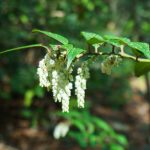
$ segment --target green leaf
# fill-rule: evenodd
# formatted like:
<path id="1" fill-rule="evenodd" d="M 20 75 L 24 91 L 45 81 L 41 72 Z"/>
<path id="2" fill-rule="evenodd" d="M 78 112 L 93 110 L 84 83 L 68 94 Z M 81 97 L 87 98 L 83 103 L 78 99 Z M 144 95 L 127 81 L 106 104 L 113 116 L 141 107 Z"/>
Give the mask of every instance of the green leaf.
<path id="1" fill-rule="evenodd" d="M 81 32 L 81 34 L 89 44 L 95 44 L 100 43 L 101 45 L 104 41 L 104 39 L 99 35 L 94 33 L 88 32 Z"/>
<path id="2" fill-rule="evenodd" d="M 111 39 L 107 40 L 105 40 L 105 42 L 114 46 L 119 47 L 123 44 L 119 44 L 121 43 L 117 40 Z"/>
<path id="3" fill-rule="evenodd" d="M 73 119 L 71 122 L 73 126 L 74 126 L 79 129 L 82 133 L 87 131 L 86 130 L 86 129 L 84 124 L 78 119 Z"/>
<path id="4" fill-rule="evenodd" d="M 137 57 L 143 57 L 143 53 L 142 53 L 139 51 L 135 49 L 132 49 L 133 54 Z"/>
<path id="5" fill-rule="evenodd" d="M 93 134 L 95 130 L 95 128 L 94 124 L 89 121 L 91 120 L 88 120 L 86 126 L 87 124 L 87 127 L 88 133 Z"/>
<path id="6" fill-rule="evenodd" d="M 109 42 L 109 41 L 113 43 L 111 44 L 117 44 L 117 46 L 123 45 L 127 45 L 130 41 L 130 39 L 123 37 L 119 37 L 110 35 L 106 35 L 105 37 L 104 35 L 104 39 Z"/>
<path id="7" fill-rule="evenodd" d="M 35 29 L 35 30 L 32 31 L 34 32 L 38 32 L 48 36 L 49 37 L 54 39 L 58 41 L 63 44 L 68 44 L 68 39 L 58 34 L 57 34 L 50 32 L 39 30 Z"/>
<path id="8" fill-rule="evenodd" d="M 24 104 L 26 107 L 30 107 L 32 103 L 33 99 L 33 98 L 35 94 L 33 90 L 27 90 L 25 93 L 24 100 Z"/>
<path id="9" fill-rule="evenodd" d="M 120 134 L 117 134 L 116 137 L 116 139 L 120 144 L 125 146 L 128 145 L 128 142 L 125 136 Z"/>
<path id="10" fill-rule="evenodd" d="M 69 49 L 67 55 L 67 68 L 69 68 L 72 62 L 76 57 L 78 55 L 85 51 L 85 50 L 78 48 L 71 48 L 73 49 Z"/>
<path id="11" fill-rule="evenodd" d="M 61 48 L 66 49 L 68 51 L 73 48 L 73 45 L 71 44 L 64 44 L 66 45 L 62 45 Z"/>
<path id="12" fill-rule="evenodd" d="M 34 89 L 35 96 L 40 97 L 38 98 L 42 98 L 43 97 L 45 92 L 42 87 L 38 86 L 37 85 Z"/>
<path id="13" fill-rule="evenodd" d="M 104 121 L 98 118 L 94 117 L 93 118 L 93 122 L 101 129 L 105 130 L 107 132 L 111 132 L 112 130 L 112 128 Z"/>
<path id="14" fill-rule="evenodd" d="M 21 113 L 22 116 L 27 118 L 31 118 L 33 116 L 33 112 L 31 110 L 25 109 L 26 110 L 22 110 Z"/>
<path id="15" fill-rule="evenodd" d="M 69 115 L 68 113 L 59 112 L 55 112 L 57 113 L 55 114 L 61 117 L 65 118 L 69 120 L 72 118 L 74 119 L 79 118 L 81 117 L 80 113 L 76 111 L 70 111 Z"/>
<path id="16" fill-rule="evenodd" d="M 128 42 L 129 44 L 130 40 L 128 38 L 120 37 L 109 35 L 105 35 L 104 38 L 106 43 L 110 44 L 114 46 L 119 47 L 122 45 L 127 45 Z"/>
<path id="17" fill-rule="evenodd" d="M 84 56 L 79 59 L 82 61 L 87 61 L 91 59 L 92 57 L 93 59 L 93 55 L 91 54 L 84 54 L 86 55 L 82 55 Z"/>
<path id="18" fill-rule="evenodd" d="M 10 49 L 0 52 L 0 55 L 8 52 L 16 51 L 25 49 L 29 48 L 38 47 L 43 47 L 42 44 L 33 44 L 31 45 L 23 46 L 11 49 Z"/>
<path id="19" fill-rule="evenodd" d="M 136 76 L 138 77 L 144 74 L 149 72 L 150 70 L 150 62 L 136 62 L 135 65 L 134 71 Z"/>
<path id="20" fill-rule="evenodd" d="M 82 133 L 74 132 L 70 131 L 69 134 L 69 136 L 77 140 L 79 144 L 82 148 L 86 148 L 88 144 L 88 141 L 85 139 L 87 139 L 86 135 Z"/>
<path id="21" fill-rule="evenodd" d="M 129 41 L 128 46 L 134 49 L 135 50 L 137 50 L 142 53 L 148 58 L 150 58 L 150 54 L 149 45 L 147 43 L 137 42 L 130 42 Z"/>
<path id="22" fill-rule="evenodd" d="M 92 147 L 95 147 L 97 143 L 97 136 L 96 136 L 93 134 L 92 133 L 89 137 L 89 142 Z"/>
<path id="23" fill-rule="evenodd" d="M 114 143 L 113 142 L 110 146 L 109 150 L 124 150 L 126 149 L 122 146 Z"/>

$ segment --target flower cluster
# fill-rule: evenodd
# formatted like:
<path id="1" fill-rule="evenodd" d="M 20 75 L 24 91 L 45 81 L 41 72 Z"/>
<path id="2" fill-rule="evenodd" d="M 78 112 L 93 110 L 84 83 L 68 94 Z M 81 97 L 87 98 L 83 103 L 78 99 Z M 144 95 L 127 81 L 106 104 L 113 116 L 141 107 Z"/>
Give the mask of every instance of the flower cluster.
<path id="1" fill-rule="evenodd" d="M 118 65 L 122 59 L 121 60 L 120 56 L 116 55 L 111 55 L 107 57 L 101 64 L 101 69 L 102 73 L 106 73 L 106 74 L 110 75 L 113 67 L 115 66 L 119 66 Z"/>
<path id="2" fill-rule="evenodd" d="M 45 63 L 45 58 L 43 59 L 39 62 L 39 68 L 37 69 L 37 73 L 39 77 L 40 85 L 42 87 L 49 87 L 51 85 L 49 80 L 48 79 L 48 70 L 46 69 L 48 69 Z"/>
<path id="3" fill-rule="evenodd" d="M 57 70 L 53 70 L 52 73 L 52 87 L 53 95 L 56 103 L 58 100 L 58 102 L 62 102 L 62 108 L 63 112 L 69 112 L 69 101 L 71 94 L 72 84 L 68 78 L 66 78 L 67 74 L 68 73 L 62 70 L 61 71 L 57 68 L 54 68 Z"/>
<path id="4" fill-rule="evenodd" d="M 69 70 L 66 70 L 65 66 L 64 55 L 64 54 L 58 55 L 54 53 L 55 54 L 46 54 L 46 56 L 39 63 L 39 68 L 37 69 L 37 73 L 39 77 L 40 85 L 42 87 L 47 87 L 48 90 L 52 90 L 55 102 L 59 102 L 62 103 L 62 111 L 65 112 L 69 112 L 69 102 L 71 94 L 71 91 L 73 87 L 72 80 L 73 82 L 72 72 L 73 70 L 71 66 Z M 85 62 L 77 69 L 77 74 L 75 78 L 75 95 L 77 96 L 77 100 L 78 106 L 79 107 L 83 108 L 84 106 L 85 100 L 84 102 L 85 96 L 86 84 L 87 80 L 89 77 L 89 71 L 88 64 L 89 63 Z M 121 58 L 117 55 L 109 55 L 101 64 L 101 68 L 102 72 L 107 74 L 110 75 L 113 67 L 118 65 L 121 60 Z"/>
<path id="5" fill-rule="evenodd" d="M 39 66 L 37 70 L 37 73 L 39 77 L 40 85 L 41 87 L 45 87 L 49 90 L 52 90 L 53 95 L 55 102 L 59 102 L 62 103 L 62 111 L 65 112 L 69 112 L 69 102 L 71 94 L 71 91 L 73 87 L 72 81 L 73 81 L 72 71 L 73 71 L 72 67 L 68 70 L 65 68 L 64 57 L 63 55 L 59 55 L 59 57 L 55 54 L 46 54 L 44 58 L 39 62 Z M 77 97 L 78 107 L 84 107 L 84 102 L 86 85 L 86 81 L 89 77 L 89 68 L 87 67 L 87 63 L 83 63 L 77 70 L 77 74 L 75 82 L 75 93 Z"/>
<path id="6" fill-rule="evenodd" d="M 46 54 L 46 56 L 39 62 L 39 66 L 37 70 L 37 73 L 39 77 L 40 85 L 42 87 L 47 87 L 48 90 L 52 90 L 55 102 L 59 102 L 62 103 L 62 111 L 65 112 L 69 112 L 69 102 L 71 94 L 71 91 L 73 87 L 72 81 L 73 81 L 72 71 L 73 71 L 72 67 L 71 66 L 69 70 L 66 69 L 64 54 L 63 53 L 58 56 L 55 52 L 54 54 Z M 86 83 L 89 76 L 89 71 L 88 64 L 89 63 L 85 62 L 77 69 L 77 74 L 75 78 L 75 94 L 77 97 L 77 99 L 78 107 L 84 108 L 85 98 Z M 110 75 L 113 67 L 118 65 L 121 60 L 121 58 L 117 55 L 109 55 L 101 64 L 101 68 L 102 72 L 107 74 Z"/>
<path id="7" fill-rule="evenodd" d="M 56 103 L 57 101 L 62 103 L 62 111 L 65 112 L 69 112 L 69 101 L 71 94 L 72 85 L 71 80 L 72 78 L 71 71 L 72 73 L 71 68 L 69 71 L 65 70 L 64 65 L 63 57 L 61 55 L 59 58 L 55 57 L 55 55 L 50 56 L 49 54 L 45 54 L 47 55 L 39 62 L 39 66 L 37 70 L 37 73 L 39 77 L 40 85 L 42 87 L 47 87 L 49 91 L 51 88 L 52 90 L 54 99 Z"/>
<path id="8" fill-rule="evenodd" d="M 75 88 L 75 93 L 77 96 L 78 107 L 82 107 L 83 109 L 84 105 L 85 93 L 86 86 L 86 82 L 89 77 L 89 68 L 87 67 L 87 63 L 84 63 L 79 69 L 78 67 L 77 74 L 75 82 L 75 86 L 76 90 Z"/>

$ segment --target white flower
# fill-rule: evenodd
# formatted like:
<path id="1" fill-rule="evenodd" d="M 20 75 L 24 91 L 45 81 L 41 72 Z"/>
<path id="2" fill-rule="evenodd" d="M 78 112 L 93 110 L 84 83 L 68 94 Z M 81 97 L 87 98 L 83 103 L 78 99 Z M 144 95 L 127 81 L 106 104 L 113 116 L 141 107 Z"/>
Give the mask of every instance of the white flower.
<path id="1" fill-rule="evenodd" d="M 48 89 L 48 90 L 52 89 L 53 95 L 55 102 L 61 102 L 62 104 L 62 111 L 65 112 L 69 112 L 69 102 L 71 94 L 71 90 L 73 87 L 71 82 L 73 79 L 72 75 L 71 74 L 73 70 L 71 67 L 70 70 L 65 70 L 64 63 L 64 59 L 61 57 L 58 58 L 53 55 L 55 54 L 52 54 L 52 57 L 50 54 L 46 54 L 44 58 L 39 63 L 39 68 L 37 69 L 37 73 L 39 77 L 40 85 L 40 86 L 49 88 Z M 54 60 L 55 57 L 55 62 Z"/>
<path id="2" fill-rule="evenodd" d="M 56 64 L 55 63 L 55 61 L 51 59 L 50 59 L 49 63 L 52 65 Z"/>
<path id="3" fill-rule="evenodd" d="M 39 66 L 37 70 L 37 73 L 39 77 L 40 85 L 41 87 L 45 87 L 50 88 L 51 84 L 51 77 L 52 79 L 51 74 L 52 70 L 55 64 L 55 61 L 51 58 L 49 54 L 46 54 L 44 58 L 39 62 Z"/>
<path id="4" fill-rule="evenodd" d="M 39 77 L 40 85 L 42 87 L 49 87 L 51 85 L 49 80 L 48 79 L 48 72 L 47 68 L 45 64 L 45 59 L 42 59 L 39 63 L 39 68 L 37 69 L 37 73 Z"/>
<path id="5" fill-rule="evenodd" d="M 52 71 L 52 90 L 55 101 L 56 103 L 57 101 L 62 103 L 62 111 L 65 112 L 69 112 L 69 101 L 71 94 L 72 84 L 67 77 L 67 72 L 64 71 L 62 67 L 58 67 L 58 69 L 56 66 L 55 70 Z"/>
<path id="6" fill-rule="evenodd" d="M 55 64 L 55 60 L 53 60 L 49 54 L 46 54 L 45 57 L 45 62 L 48 68 L 52 68 Z"/>
<path id="7" fill-rule="evenodd" d="M 62 111 L 65 112 L 69 112 L 69 96 L 67 94 L 63 94 L 62 97 Z"/>
<path id="8" fill-rule="evenodd" d="M 66 79 L 63 80 L 64 77 L 62 77 L 66 75 L 64 74 L 60 73 L 62 74 L 58 74 L 57 78 L 54 78 L 53 76 L 52 85 L 53 95 L 55 99 L 55 101 L 63 102 L 62 103 L 62 111 L 65 112 L 69 112 L 69 100 L 71 95 L 72 83 L 68 82 L 70 81 Z"/>
<path id="9" fill-rule="evenodd" d="M 52 71 L 52 76 L 53 78 L 57 78 L 58 76 L 58 74 L 56 70 Z"/>
<path id="10" fill-rule="evenodd" d="M 78 68 L 77 72 L 79 75 L 82 71 L 82 68 Z"/>
<path id="11" fill-rule="evenodd" d="M 83 109 L 85 101 L 85 99 L 84 101 L 85 97 L 86 82 L 86 81 L 89 77 L 89 67 L 88 69 L 86 62 L 85 65 L 84 63 L 80 69 L 79 67 L 77 71 L 78 75 L 76 76 L 75 85 L 75 89 L 76 87 L 75 91 L 75 95 L 77 95 L 77 99 L 78 107 L 82 107 Z"/>
<path id="12" fill-rule="evenodd" d="M 60 139 L 58 138 L 65 137 L 66 136 L 69 130 L 70 124 L 67 122 L 62 122 L 58 124 L 57 125 L 54 130 L 53 135 L 55 139 Z"/>

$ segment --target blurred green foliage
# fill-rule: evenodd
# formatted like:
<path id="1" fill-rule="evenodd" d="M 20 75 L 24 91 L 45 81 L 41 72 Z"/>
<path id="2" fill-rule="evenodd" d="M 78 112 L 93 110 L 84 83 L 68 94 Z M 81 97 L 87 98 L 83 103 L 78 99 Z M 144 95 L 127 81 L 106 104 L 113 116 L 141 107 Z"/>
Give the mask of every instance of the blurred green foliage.
<path id="1" fill-rule="evenodd" d="M 59 112 L 55 114 L 60 117 L 61 117 L 67 121 L 70 125 L 71 126 L 67 137 L 65 138 L 69 137 L 73 138 L 76 142 L 78 142 L 81 147 L 84 148 L 92 148 L 96 147 L 101 149 L 104 150 L 124 150 L 127 148 L 128 144 L 128 142 L 125 136 L 116 133 L 110 125 L 109 125 L 103 120 L 93 115 L 89 112 L 89 107 L 87 104 L 85 109 L 80 111 L 76 108 L 71 107 L 70 113 L 61 113 Z M 73 99 L 71 105 L 73 105 L 74 100 Z"/>

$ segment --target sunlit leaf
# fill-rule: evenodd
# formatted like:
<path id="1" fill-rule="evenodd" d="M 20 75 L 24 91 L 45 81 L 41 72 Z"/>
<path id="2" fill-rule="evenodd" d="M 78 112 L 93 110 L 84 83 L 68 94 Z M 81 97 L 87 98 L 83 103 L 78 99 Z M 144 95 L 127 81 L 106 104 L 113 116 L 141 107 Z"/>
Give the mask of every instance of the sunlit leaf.
<path id="1" fill-rule="evenodd" d="M 148 58 L 150 59 L 150 54 L 149 45 L 147 43 L 137 42 L 129 42 L 128 45 L 129 47 L 133 48 L 133 49 L 138 51 L 142 53 Z"/>
<path id="2" fill-rule="evenodd" d="M 127 45 L 130 41 L 130 39 L 123 37 L 119 37 L 110 35 L 106 35 L 105 37 L 104 35 L 104 39 L 107 41 L 113 42 L 111 43 L 114 44 L 112 43 L 117 44 L 117 46 L 123 45 Z"/>
<path id="3" fill-rule="evenodd" d="M 127 45 L 128 42 L 129 44 L 130 40 L 127 38 L 120 37 L 109 35 L 105 35 L 104 38 L 106 43 L 110 44 L 114 46 L 119 47 L 122 45 Z"/>
<path id="4" fill-rule="evenodd" d="M 119 47 L 123 44 L 119 44 L 121 43 L 117 40 L 111 39 L 107 40 L 109 39 L 106 39 L 105 42 L 114 46 Z"/>
<path id="5" fill-rule="evenodd" d="M 68 50 L 67 51 L 73 48 L 73 45 L 71 44 L 64 44 L 66 45 L 62 45 L 61 48 Z"/>
<path id="6" fill-rule="evenodd" d="M 35 30 L 37 29 L 33 30 L 33 32 L 38 32 L 48 36 L 49 37 L 58 41 L 63 44 L 68 44 L 68 39 L 64 37 L 61 35 L 54 33 L 40 30 Z"/>
<path id="7" fill-rule="evenodd" d="M 67 68 L 69 68 L 72 62 L 76 57 L 78 55 L 85 51 L 85 50 L 78 48 L 71 48 L 73 49 L 69 49 L 67 55 Z"/>
<path id="8" fill-rule="evenodd" d="M 81 32 L 81 34 L 89 44 L 93 44 L 102 43 L 104 42 L 104 39 L 99 35 L 95 33 L 87 32 Z"/>

